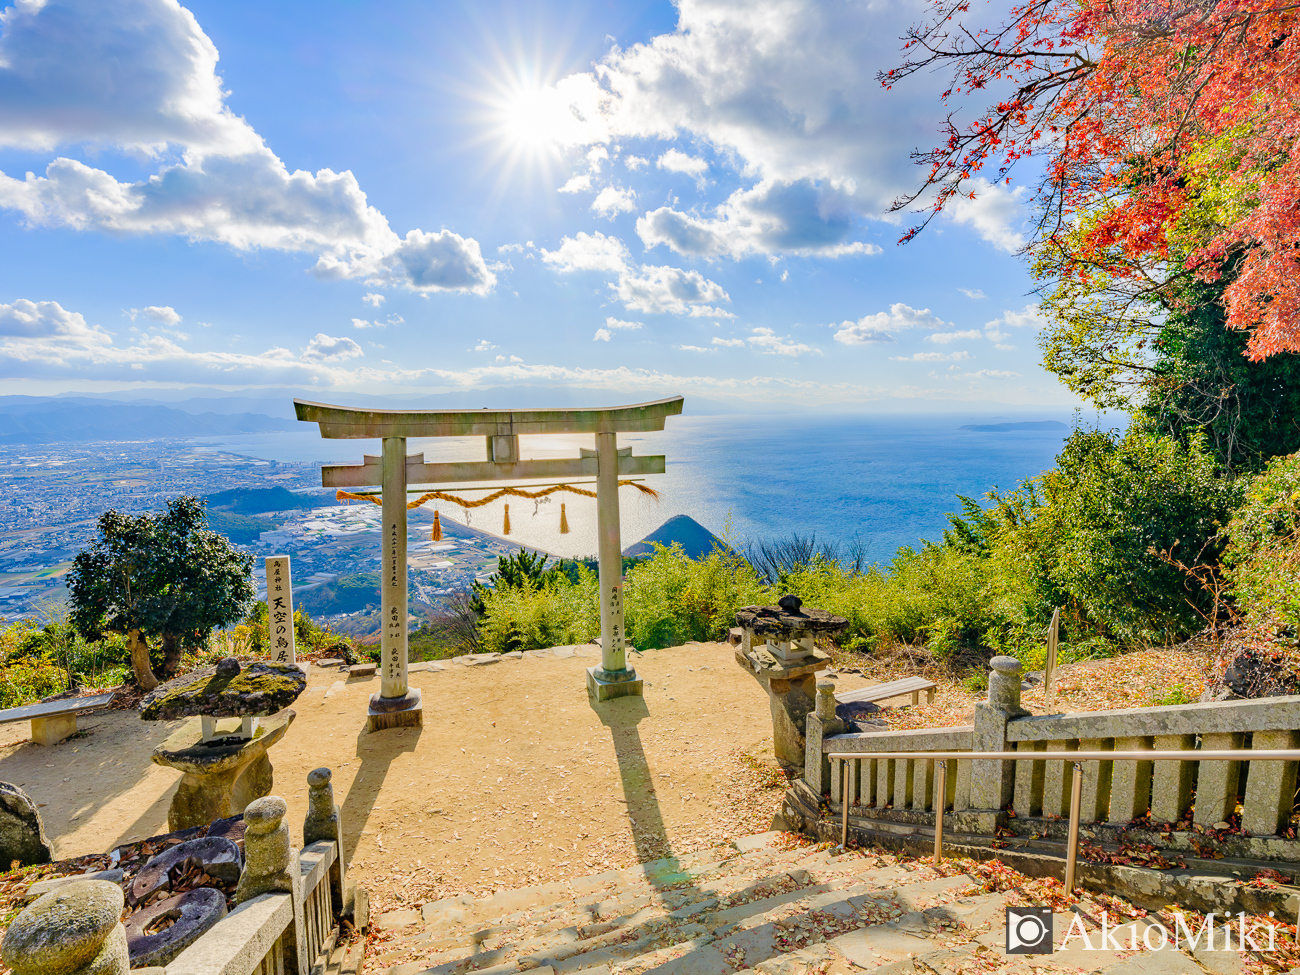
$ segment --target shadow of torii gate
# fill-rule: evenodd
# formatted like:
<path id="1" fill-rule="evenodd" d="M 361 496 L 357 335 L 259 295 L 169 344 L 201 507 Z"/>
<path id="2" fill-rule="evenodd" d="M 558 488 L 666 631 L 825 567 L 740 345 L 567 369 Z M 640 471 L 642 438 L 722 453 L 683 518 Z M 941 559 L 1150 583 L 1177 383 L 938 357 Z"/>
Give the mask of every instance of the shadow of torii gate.
<path id="1" fill-rule="evenodd" d="M 643 683 L 627 662 L 623 621 L 622 560 L 618 498 L 619 476 L 664 473 L 665 456 L 635 457 L 617 446 L 617 433 L 662 431 L 667 417 L 682 414 L 683 400 L 681 396 L 630 406 L 552 410 L 513 410 L 411 411 L 358 409 L 294 400 L 297 419 L 317 423 L 325 439 L 381 439 L 381 456 L 364 455 L 361 466 L 323 466 L 322 486 L 340 488 L 379 486 L 382 493 L 381 690 L 370 698 L 367 727 L 371 731 L 404 726 L 422 727 L 421 691 L 409 687 L 407 633 L 407 490 L 413 483 L 429 488 L 470 482 L 596 476 L 602 664 L 587 670 L 588 691 L 595 703 L 622 696 L 644 696 Z M 487 458 L 477 462 L 426 463 L 423 455 L 406 455 L 407 438 L 467 437 L 485 436 Z M 595 450 L 581 450 L 578 458 L 523 460 L 520 455 L 519 436 L 524 435 L 593 433 Z"/>

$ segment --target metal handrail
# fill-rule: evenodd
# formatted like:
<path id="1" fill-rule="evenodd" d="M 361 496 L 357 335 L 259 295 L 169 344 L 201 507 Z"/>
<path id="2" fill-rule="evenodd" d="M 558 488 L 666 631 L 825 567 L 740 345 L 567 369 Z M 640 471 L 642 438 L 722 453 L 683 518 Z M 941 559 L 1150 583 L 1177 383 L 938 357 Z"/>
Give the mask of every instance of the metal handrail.
<path id="1" fill-rule="evenodd" d="M 826 753 L 825 758 L 834 761 L 893 759 L 935 761 L 937 765 L 935 843 L 933 862 L 937 865 L 942 859 L 943 824 L 946 790 L 947 761 L 973 760 L 1026 761 L 1067 761 L 1073 763 L 1065 878 L 1066 892 L 1074 894 L 1082 786 L 1083 762 L 1091 761 L 1300 761 L 1300 749 L 1200 749 L 1183 750 L 1118 751 L 1088 750 L 1064 751 L 984 752 L 938 751 L 842 752 Z M 849 778 L 845 764 L 841 767 L 843 814 L 841 846 L 848 845 Z"/>

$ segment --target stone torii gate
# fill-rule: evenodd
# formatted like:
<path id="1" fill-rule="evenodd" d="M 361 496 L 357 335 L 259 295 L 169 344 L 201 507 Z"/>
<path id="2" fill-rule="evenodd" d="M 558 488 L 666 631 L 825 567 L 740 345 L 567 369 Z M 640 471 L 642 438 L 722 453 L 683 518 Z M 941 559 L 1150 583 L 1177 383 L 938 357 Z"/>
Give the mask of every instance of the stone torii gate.
<path id="1" fill-rule="evenodd" d="M 551 410 L 507 410 L 411 411 L 358 409 L 294 400 L 298 420 L 318 423 L 323 439 L 382 439 L 382 455 L 365 455 L 361 466 L 323 466 L 322 486 L 339 488 L 382 487 L 382 674 L 380 691 L 369 699 L 368 730 L 422 725 L 420 691 L 409 687 L 407 639 L 407 485 L 445 485 L 470 482 L 596 476 L 602 665 L 587 669 L 589 694 L 597 702 L 621 696 L 643 696 L 643 683 L 627 663 L 623 620 L 621 539 L 619 522 L 618 477 L 665 472 L 664 456 L 631 457 L 631 448 L 618 449 L 617 433 L 663 431 L 666 417 L 682 413 L 683 399 L 679 397 L 622 407 Z M 462 437 L 484 435 L 488 459 L 476 462 L 426 463 L 423 455 L 406 455 L 407 438 Z M 582 449 L 578 458 L 523 460 L 518 439 L 522 435 L 594 433 L 595 450 Z"/>

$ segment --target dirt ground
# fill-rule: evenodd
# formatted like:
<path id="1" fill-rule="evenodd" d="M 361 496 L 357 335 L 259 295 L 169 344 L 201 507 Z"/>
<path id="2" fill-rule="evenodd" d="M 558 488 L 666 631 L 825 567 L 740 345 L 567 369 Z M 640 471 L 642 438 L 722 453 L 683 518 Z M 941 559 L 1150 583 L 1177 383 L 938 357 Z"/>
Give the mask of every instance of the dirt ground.
<path id="1" fill-rule="evenodd" d="M 378 678 L 343 682 L 337 669 L 310 668 L 308 688 L 293 706 L 298 716 L 283 741 L 271 748 L 277 793 L 286 798 L 295 842 L 305 814 L 308 770 L 327 765 L 342 813 L 351 872 L 382 906 L 422 903 L 463 889 L 476 892 L 598 872 L 602 869 L 714 845 L 734 836 L 771 829 L 785 783 L 773 764 L 769 704 L 758 682 L 735 663 L 732 649 L 724 644 L 695 644 L 631 655 L 646 684 L 645 697 L 607 702 L 598 713 L 587 700 L 584 668 L 599 661 L 595 646 L 577 648 L 573 657 L 538 656 L 470 668 L 448 660 L 440 672 L 412 672 L 411 683 L 423 691 L 424 727 L 365 733 L 366 699 L 378 689 Z M 27 723 L 0 726 L 0 780 L 18 783 L 37 801 L 57 858 L 107 851 L 120 843 L 166 831 L 166 811 L 181 773 L 150 763 L 151 750 L 184 722 L 144 722 L 133 712 L 114 711 L 80 718 L 83 735 L 46 749 L 29 741 Z M 847 677 L 843 687 L 865 684 L 861 677 Z"/>

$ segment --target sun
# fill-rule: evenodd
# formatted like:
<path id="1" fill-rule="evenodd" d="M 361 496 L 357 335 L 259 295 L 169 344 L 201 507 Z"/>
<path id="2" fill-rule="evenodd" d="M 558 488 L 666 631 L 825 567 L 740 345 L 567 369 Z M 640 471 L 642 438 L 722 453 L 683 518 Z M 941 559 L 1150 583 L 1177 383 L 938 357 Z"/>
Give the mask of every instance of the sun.
<path id="1" fill-rule="evenodd" d="M 517 150 L 539 152 L 558 147 L 559 141 L 554 88 L 521 87 L 505 94 L 498 110 L 497 125 L 501 139 Z"/>

